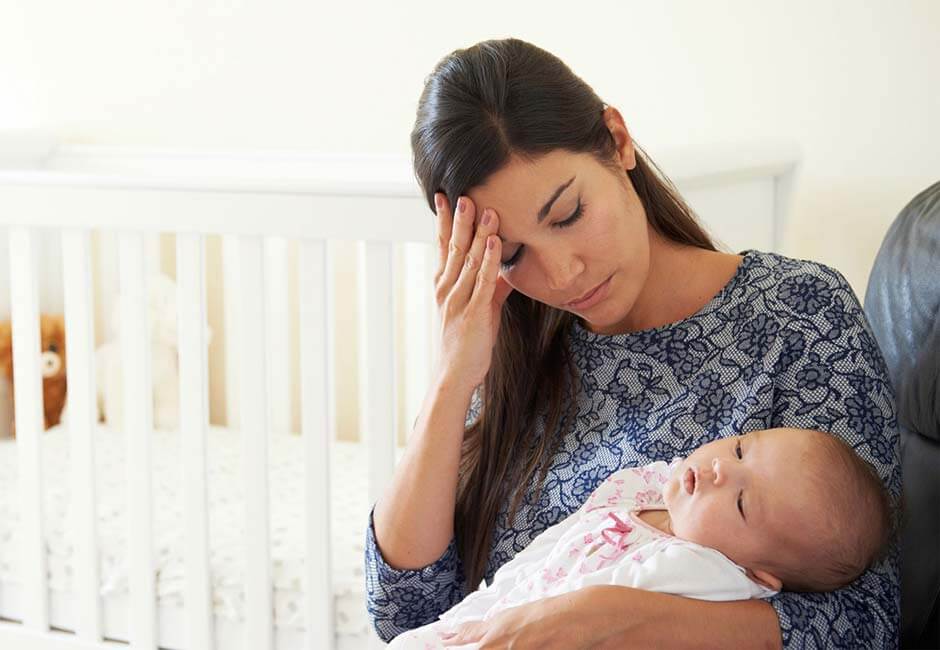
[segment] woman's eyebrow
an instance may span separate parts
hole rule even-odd
[[[567,188],[573,183],[576,178],[576,175],[571,177],[568,181],[559,186],[554,192],[547,202],[542,206],[537,215],[537,222],[540,224],[549,213],[554,203]],[[502,234],[496,233],[500,240],[504,245],[510,242],[501,235]]]
[[[540,224],[549,213],[553,204],[556,200],[564,191],[568,187],[572,184],[576,177],[575,175],[571,179],[558,187],[546,203],[542,206],[537,215],[537,222]]]

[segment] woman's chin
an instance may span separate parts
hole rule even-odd
[[[624,319],[613,316],[607,316],[605,313],[598,311],[598,313],[592,313],[590,317],[575,313],[579,318],[584,328],[595,334],[602,335],[613,335],[628,332],[629,330],[623,323]]]
[[[609,304],[603,304],[597,305],[597,309],[588,316],[577,314],[584,327],[593,333],[601,335],[610,335],[627,334],[638,330],[632,323],[629,310],[615,309],[613,302],[608,300]]]

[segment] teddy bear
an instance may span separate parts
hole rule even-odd
[[[59,423],[66,402],[67,392],[66,367],[66,342],[64,316],[60,314],[40,314],[41,369],[43,394],[44,428],[47,429]],[[9,382],[11,397],[13,389],[12,323],[8,320],[0,323],[0,369]],[[15,416],[10,425],[11,434],[15,437]]]
[[[153,397],[153,424],[155,429],[174,430],[179,427],[179,378],[178,361],[176,283],[163,272],[149,275],[148,314],[151,332],[151,362]],[[123,423],[123,392],[120,337],[121,331],[120,315],[122,298],[118,295],[111,317],[111,328],[114,339],[100,346],[96,351],[96,375],[99,418],[115,428],[120,429]],[[211,338],[211,330],[206,326],[206,345]]]

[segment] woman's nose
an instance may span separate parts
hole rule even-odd
[[[555,249],[549,253],[550,259],[543,259],[543,265],[545,276],[550,289],[557,292],[571,292],[578,283],[578,279],[583,270],[583,265],[576,255],[566,253]]]

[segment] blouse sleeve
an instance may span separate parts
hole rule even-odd
[[[463,598],[465,577],[456,544],[456,538],[452,537],[444,552],[436,561],[422,568],[398,570],[388,565],[377,545],[373,519],[374,503],[368,517],[364,555],[366,590],[366,606],[372,625],[380,638],[387,642],[403,632],[432,622]],[[481,404],[478,387],[474,392],[465,422],[468,427],[479,415]]]
[[[845,440],[862,458],[874,466],[897,504],[901,486],[898,431],[894,394],[883,358],[858,300],[848,283],[837,271],[821,266],[818,274],[788,277],[779,286],[777,309],[789,316],[783,319],[772,373],[775,394],[770,421],[772,427],[787,426],[828,431]],[[782,592],[769,600],[779,616],[784,647],[897,647],[899,630],[899,570],[898,549],[895,543],[883,559],[853,583],[832,593]]]

